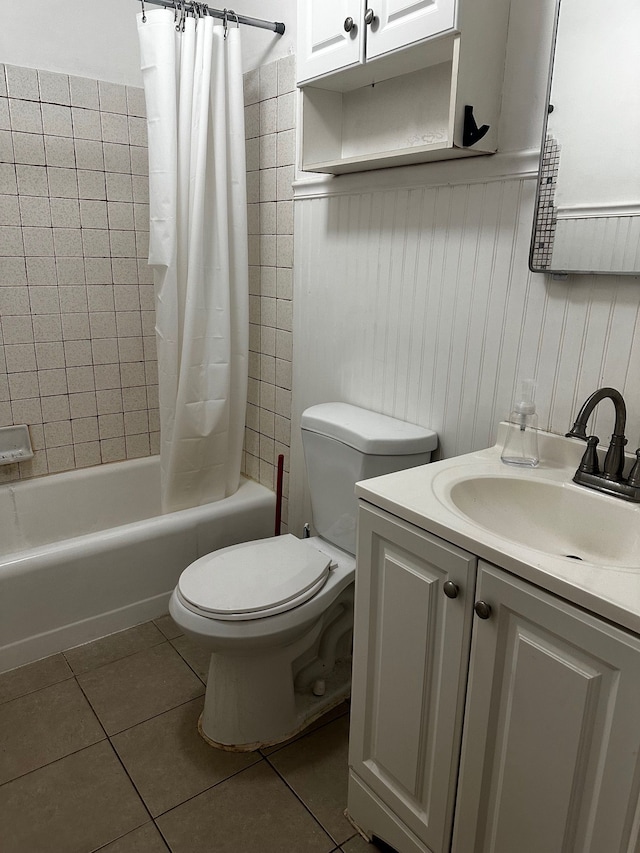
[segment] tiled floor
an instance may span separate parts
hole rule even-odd
[[[300,737],[283,746],[247,754],[226,753],[207,746],[197,733],[196,724],[202,707],[207,669],[207,654],[179,632],[168,616],[0,675],[0,834],[2,853],[167,853],[331,853],[372,853],[377,849],[357,836],[346,819],[348,715],[346,705],[327,716]]]

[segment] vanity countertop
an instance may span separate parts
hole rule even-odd
[[[500,456],[505,427],[501,425],[497,445],[487,449],[363,481],[357,484],[356,493],[359,498],[427,531],[612,622],[640,634],[640,506],[587,489],[571,481],[585,448],[581,442],[548,433],[539,432],[540,464],[534,469],[503,465]],[[528,545],[497,533],[460,511],[451,499],[452,489],[461,482],[489,478],[495,483],[515,480],[539,483],[559,494],[567,507],[584,500],[585,490],[591,513],[584,535],[598,547],[596,557],[576,559],[554,552],[556,533],[544,534],[554,525],[532,527],[526,500],[505,507],[509,519],[520,513],[523,526],[539,540],[540,548]],[[610,519],[621,519],[630,558],[608,557],[609,543],[614,554],[616,543]],[[495,509],[496,526],[506,525],[498,505]]]

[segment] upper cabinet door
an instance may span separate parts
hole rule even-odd
[[[302,83],[360,63],[364,60],[364,12],[365,0],[299,0],[298,5],[298,42],[297,51],[298,83]]]
[[[456,0],[368,0],[368,13],[373,12],[373,20],[367,27],[366,40],[367,38],[366,55],[368,60],[402,48],[417,42],[445,33],[455,27]]]

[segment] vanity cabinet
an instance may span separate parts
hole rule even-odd
[[[567,851],[620,853],[638,849],[638,805],[640,762],[640,639],[487,563],[480,562],[476,597],[492,607],[489,619],[475,618],[452,853],[515,851],[519,853],[563,853]]]
[[[509,0],[322,0],[299,0],[297,62],[302,114],[301,169],[336,174],[494,152],[497,147],[497,131],[505,57]]]
[[[404,832],[421,840],[433,852],[449,849],[469,652],[476,561],[473,556],[408,524],[369,507],[360,510],[354,639],[350,752],[349,812],[359,826],[377,833],[399,850],[427,849],[423,847],[403,847]],[[443,593],[445,583],[450,596]]]
[[[606,853],[640,850],[640,728],[637,717],[640,706],[640,638],[366,503],[361,503],[357,580],[348,814],[366,833],[379,836],[402,853]],[[443,586],[450,579],[458,586],[457,598],[449,599]]]

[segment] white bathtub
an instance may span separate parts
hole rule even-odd
[[[158,457],[108,464],[0,486],[0,672],[159,616],[167,610],[168,599],[182,570],[198,557],[227,545],[273,535],[275,495],[255,482],[243,480],[237,494],[216,503],[164,515],[160,511]]]

